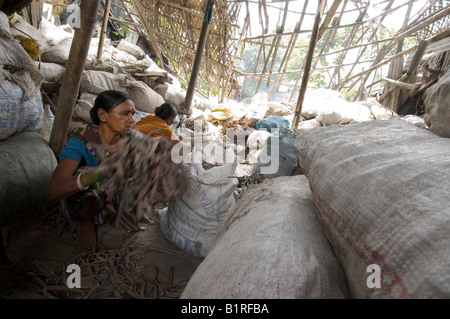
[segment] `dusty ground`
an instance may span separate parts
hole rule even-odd
[[[145,230],[135,233],[128,233],[117,229],[109,225],[102,225],[97,228],[99,248],[98,252],[80,253],[76,246],[77,242],[78,222],[68,221],[61,217],[57,209],[53,208],[42,219],[31,219],[19,225],[12,225],[3,230],[3,248],[0,266],[0,298],[9,299],[76,299],[87,298],[92,299],[115,298],[160,299],[179,298],[187,282],[203,258],[193,257],[183,252],[165,238],[160,229],[156,210],[147,209],[147,213],[155,221],[155,225],[145,225]],[[66,269],[69,264],[79,265],[81,272],[81,288],[68,288],[67,279],[73,272]]]

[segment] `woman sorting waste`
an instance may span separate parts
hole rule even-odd
[[[155,108],[155,114],[151,114],[144,117],[139,120],[132,128],[146,134],[153,132],[152,137],[162,136],[176,143],[180,141],[177,136],[173,131],[170,125],[172,125],[175,119],[178,114],[177,110],[173,104],[169,103],[165,103]]]
[[[124,137],[132,135],[137,138],[136,134],[141,134],[131,129],[134,122],[135,105],[127,94],[118,91],[108,90],[98,95],[90,112],[90,116],[94,124],[84,127],[76,128],[69,133],[67,144],[62,149],[58,164],[55,169],[48,186],[47,197],[49,201],[60,200],[60,208],[63,214],[67,218],[80,220],[80,229],[78,241],[79,247],[82,251],[97,250],[96,224],[102,224],[113,221],[116,227],[129,231],[139,231],[138,219],[134,212],[118,211],[119,203],[119,196],[114,196],[114,199],[108,200],[104,191],[101,187],[101,182],[109,176],[108,167],[105,160],[116,152],[118,142]],[[152,225],[153,222],[147,216],[143,216],[141,220]]]

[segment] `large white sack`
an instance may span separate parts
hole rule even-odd
[[[0,30],[3,30],[8,33],[11,33],[8,16],[2,11],[0,9]]]
[[[374,98],[370,98],[365,101],[357,102],[355,102],[363,105],[369,108],[372,118],[378,120],[383,120],[398,116],[397,114],[388,108],[387,108],[381,104]]]
[[[342,102],[342,103],[346,102],[344,98],[342,93],[333,90],[327,89],[317,89],[313,90],[307,90],[303,103],[302,107],[302,111],[301,115],[308,119],[316,118],[320,114],[327,111],[337,103]]]
[[[187,254],[198,257],[205,257],[214,241],[219,227],[222,221],[231,209],[235,202],[233,195],[235,189],[238,183],[237,178],[233,178],[236,167],[236,162],[231,149],[227,149],[227,158],[232,160],[224,163],[220,166],[216,166],[206,170],[202,166],[202,154],[196,154],[196,160],[192,163],[183,162],[189,172],[188,181],[188,188],[185,194],[180,197],[173,200],[166,211],[161,213],[160,218],[161,229],[166,238]]]
[[[58,44],[63,40],[69,38],[73,39],[74,35],[74,32],[67,32],[62,28],[57,26],[48,20],[44,17],[41,17],[39,31],[44,37],[48,39],[47,42],[50,46],[54,46]],[[46,50],[42,50],[43,52]]]
[[[281,116],[290,115],[294,113],[294,110],[292,106],[273,101],[269,101],[267,104],[267,111],[264,117],[266,118],[272,116]]]
[[[127,74],[114,74],[107,72],[103,71],[91,70],[87,70],[82,73],[80,85],[80,91],[98,95],[105,90],[115,90],[120,91],[126,93],[127,91],[126,87],[127,83],[134,80],[134,78]]]
[[[180,82],[176,77],[169,73],[168,75],[169,79],[169,81],[165,83],[167,84],[167,89],[165,93],[163,96],[166,102],[170,103],[176,106],[180,105],[184,102],[186,94],[186,90],[183,89]]]
[[[55,63],[45,62],[35,61],[35,65],[38,69],[43,77],[44,81],[49,82],[56,82],[61,79],[65,71],[65,67],[59,64]]]
[[[123,73],[115,74],[103,71],[87,70],[82,73],[80,87],[81,92],[86,92],[99,95],[103,90],[115,90],[127,93],[134,102],[136,109],[148,113],[154,113],[156,108],[165,102],[163,98],[146,84],[144,82],[135,80],[132,76]]]
[[[221,227],[213,247],[194,273],[182,293],[181,298],[253,299],[328,298],[348,298],[344,273],[330,245],[322,232],[317,216],[312,195],[307,178],[301,175],[290,177],[279,177],[248,188],[237,202]]]
[[[202,115],[198,115],[200,116],[193,120],[190,118],[184,120],[184,125],[178,128],[173,129],[175,133],[184,143],[189,144],[194,147],[195,146],[197,150],[203,150],[208,147],[208,145],[214,144],[219,146],[225,148],[229,146],[224,138],[220,127],[206,121]],[[194,107],[192,115],[198,114]],[[186,123],[189,123],[192,128],[186,127]]]
[[[315,119],[323,125],[321,126],[327,126],[340,124],[344,125],[358,123],[372,120],[371,115],[371,111],[367,106],[357,103],[350,103],[341,99],[337,99],[331,103],[330,102],[329,108],[321,113]]]
[[[395,119],[298,131],[294,144],[301,168],[309,179],[322,227],[345,271],[352,297],[357,298],[450,298],[450,140],[439,137],[410,123]],[[376,287],[378,277],[380,286]]]
[[[61,40],[56,44],[48,48],[42,53],[41,57],[41,61],[46,62],[55,63],[63,65],[67,65],[66,64],[68,60],[72,42],[73,38],[68,37]]]
[[[126,39],[121,39],[118,44],[117,47],[118,50],[121,50],[126,52],[132,55],[136,58],[138,59],[142,59],[145,57],[145,53],[143,49],[136,45],[125,40]]]
[[[72,116],[74,117],[82,120],[88,124],[93,124],[90,114],[90,111],[94,105],[97,96],[98,95],[85,92],[83,92],[77,100]]]
[[[399,117],[400,119],[415,125],[421,128],[429,130],[427,129],[429,129],[423,117],[415,116],[417,115],[408,114],[408,115],[400,117]]]
[[[42,53],[41,57],[41,61],[45,62],[58,63],[56,64],[66,65],[68,61],[73,40],[72,37],[62,39],[58,44],[49,47]],[[90,44],[86,61],[87,64],[91,63],[97,59],[99,39],[97,38],[91,38]],[[105,43],[104,50],[109,46]]]
[[[135,105],[136,109],[148,113],[154,113],[156,108],[165,102],[162,96],[155,91],[151,88],[145,83],[141,81],[129,81],[126,85],[127,91],[133,101]]]

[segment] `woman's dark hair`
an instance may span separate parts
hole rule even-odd
[[[98,116],[98,109],[104,109],[108,113],[117,106],[130,98],[130,96],[125,93],[119,91],[111,90],[107,90],[102,92],[96,97],[94,105],[90,111],[90,116],[94,124],[100,124],[100,120]]]
[[[177,110],[174,105],[173,105],[170,103],[164,103],[156,108],[155,111],[155,115],[164,120],[168,119],[170,117],[176,117],[178,114]]]

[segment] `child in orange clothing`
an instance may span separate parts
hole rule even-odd
[[[174,142],[179,142],[178,138],[170,126],[174,121],[178,113],[175,107],[170,103],[164,103],[155,109],[155,115],[151,114],[144,117],[139,120],[132,128],[141,132],[147,134],[156,130],[153,136],[163,136]]]

